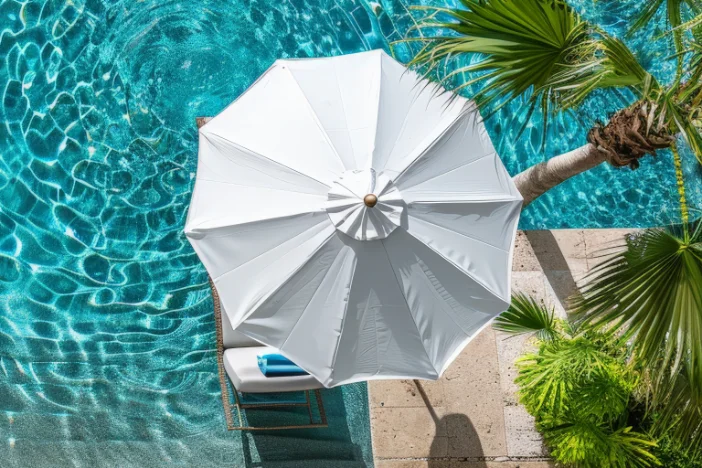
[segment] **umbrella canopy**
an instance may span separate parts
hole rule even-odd
[[[441,91],[379,50],[340,57],[278,61],[233,103],[201,129],[197,175],[185,232],[214,282],[229,320],[238,331],[277,349],[329,387],[356,381],[383,378],[437,379],[471,339],[509,305],[512,250],[522,199],[492,145],[473,102]]]

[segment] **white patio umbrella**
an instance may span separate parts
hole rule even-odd
[[[237,330],[280,351],[328,387],[356,381],[384,378],[437,379],[466,345],[489,321],[509,306],[512,249],[522,200],[490,141],[474,103],[447,93],[436,93],[438,89],[379,50],[340,57],[277,61],[241,96],[201,129],[197,175],[185,232],[214,282],[229,320]]]

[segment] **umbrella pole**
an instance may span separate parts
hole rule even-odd
[[[433,420],[438,428],[439,420],[440,420],[429,400],[428,397],[419,380],[415,379],[413,381],[415,384]]]

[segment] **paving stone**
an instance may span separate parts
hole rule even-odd
[[[534,345],[529,336],[513,337],[488,327],[472,341],[437,382],[422,381],[420,385],[434,414],[432,415],[413,380],[371,382],[369,386],[374,452],[378,468],[544,468],[554,466],[542,460],[544,447],[531,417],[517,402],[515,380],[517,373],[514,362],[518,356]],[[622,238],[629,230],[562,230],[519,232],[516,238],[511,289],[536,297],[564,318],[565,310],[562,303],[576,291],[574,286],[594,263],[590,254],[602,246]],[[486,456],[492,461],[475,461]]]
[[[543,270],[547,270],[581,272],[587,271],[588,267],[587,258],[585,247],[585,239],[583,230],[570,230],[569,229],[548,231],[548,230],[526,231],[526,235]]]
[[[567,311],[573,298],[578,292],[578,283],[585,273],[583,272],[575,276],[569,271],[544,271],[545,289],[545,295],[542,299],[549,307],[553,308],[556,317],[563,319],[567,318]]]
[[[588,260],[588,266],[591,268],[604,261],[619,250],[617,247],[623,244],[626,236],[641,231],[637,229],[591,229],[584,232],[586,247],[586,256]]]
[[[453,468],[453,464],[454,462],[446,460],[383,460],[375,463],[375,468]]]
[[[556,466],[551,463],[542,461],[521,461],[517,462],[513,461],[504,461],[502,462],[496,461],[478,462],[472,461],[454,461],[449,466],[449,468],[550,468]],[[426,465],[430,468],[434,468],[434,465]]]
[[[549,462],[541,461],[521,461],[517,462],[511,461],[502,462],[491,461],[487,462],[457,462],[449,468],[550,468],[556,465]]]
[[[447,411],[441,407],[432,408],[439,422],[435,421],[433,416],[427,408],[376,408],[371,411],[371,420],[374,454],[377,459],[402,458],[446,457],[448,452],[448,441],[445,416]]]
[[[552,463],[543,461],[472,461],[447,460],[380,460],[375,463],[376,468],[550,468],[554,466]]]
[[[428,468],[430,462],[426,460],[378,460],[375,464],[375,468]],[[440,468],[448,467],[450,462],[449,461],[443,462],[445,461],[438,462],[433,460],[431,467],[435,468],[442,467]],[[439,465],[440,462],[443,466]]]
[[[508,406],[504,408],[505,429],[507,448],[507,455],[510,457],[542,457],[546,456],[542,435],[535,428],[535,423],[534,419],[526,410],[522,405],[517,406]]]
[[[500,375],[495,338],[495,333],[491,328],[487,328],[471,344],[457,359],[451,376],[447,376],[444,385],[444,392],[447,414],[445,418],[449,437],[448,446],[448,456],[461,458],[504,455],[506,450],[504,423],[503,400],[500,382]]]
[[[547,292],[544,273],[541,271],[516,271],[512,273],[511,284],[512,294],[521,293],[543,300],[550,299],[551,297]]]
[[[419,381],[420,388],[417,387],[417,380],[382,380],[372,381],[369,383],[370,403],[372,407],[427,407],[422,395],[422,391],[432,406],[436,407],[444,406],[444,397],[443,384],[442,380],[436,381]]]
[[[464,380],[477,381],[490,380],[495,378],[499,371],[497,368],[497,352],[495,342],[495,331],[490,327],[486,327],[482,332],[471,341],[462,352],[448,368],[443,375],[444,385],[444,392],[446,396],[446,384],[451,381],[456,380]]]
[[[448,456],[452,458],[477,458],[485,456],[499,456],[506,452],[505,432],[501,401],[498,395],[493,394],[492,399],[462,406],[461,413],[451,413],[445,417],[448,434]]]
[[[522,335],[516,336],[501,332],[496,332],[500,381],[503,403],[505,406],[518,405],[518,385],[514,382],[518,375],[518,369],[515,363],[516,359],[529,349],[535,348],[528,344],[533,341],[531,335]]]
[[[542,269],[531,245],[524,231],[518,231],[515,241],[512,270],[515,271],[541,271]]]

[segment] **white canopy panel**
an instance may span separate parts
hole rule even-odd
[[[473,336],[509,305],[512,250],[522,199],[492,146],[474,103],[436,88],[379,50],[340,57],[278,61],[238,99],[201,129],[197,176],[185,233],[213,279],[232,325],[240,332],[277,349],[329,387],[350,382],[380,378],[414,378],[437,379]]]

